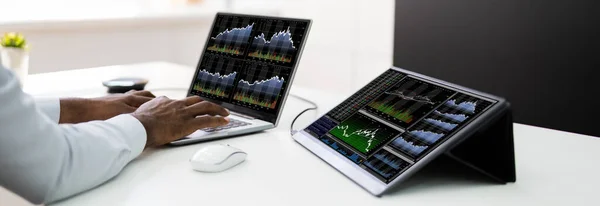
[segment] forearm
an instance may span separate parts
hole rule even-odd
[[[95,102],[89,99],[79,98],[60,98],[60,115],[59,122],[60,124],[71,123],[79,123],[86,122],[94,120],[98,120],[98,118],[94,118],[91,114],[98,110],[102,109],[95,106]]]
[[[130,115],[123,115],[104,121],[95,121],[86,123],[58,125],[45,115],[32,98],[21,91],[17,80],[12,73],[0,68],[0,118],[0,164],[2,168],[0,175],[0,185],[32,202],[37,204],[50,202],[70,196],[94,187],[115,176],[127,163],[140,154],[144,147],[146,139],[146,133],[142,124],[136,119]]]

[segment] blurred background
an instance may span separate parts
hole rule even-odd
[[[14,31],[23,33],[31,45],[29,74],[120,64],[154,61],[167,61],[195,67],[206,40],[215,12],[220,11],[314,19],[314,23],[299,65],[299,69],[295,81],[296,85],[319,88],[339,92],[349,93],[392,65],[394,4],[393,0],[366,1],[354,0],[340,1],[332,0],[16,0],[0,0],[0,33]]]
[[[309,18],[314,21],[296,75],[294,86],[319,89],[348,95],[392,65],[394,20],[394,0],[367,1],[363,0],[347,0],[343,1],[329,0],[0,0],[0,33],[11,32],[21,32],[28,40],[30,47],[29,74],[34,74],[57,71],[121,64],[127,64],[154,61],[166,61],[180,64],[195,68],[209,32],[215,13],[219,11],[303,18]],[[0,187],[0,205],[22,206],[30,204]]]

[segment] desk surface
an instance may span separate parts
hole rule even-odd
[[[592,137],[519,124],[514,124],[517,182],[505,185],[497,184],[477,174],[465,175],[457,170],[458,165],[429,169],[413,177],[402,186],[380,198],[374,197],[295,142],[289,135],[289,124],[292,118],[307,105],[293,98],[289,98],[279,127],[260,133],[181,147],[166,147],[147,150],[139,157],[128,165],[117,177],[96,188],[56,204],[61,205],[303,205],[420,205],[597,205],[597,190],[600,186],[600,139]],[[151,79],[148,88],[159,94],[175,98],[185,97],[185,91],[173,88],[187,88],[193,74],[193,69],[167,63],[158,62],[137,65],[117,66],[34,75],[28,80],[26,91],[38,95],[69,96],[101,96],[105,90],[99,81],[120,76],[140,76]],[[202,173],[193,171],[188,162],[193,153],[202,146],[217,143],[231,144],[248,152],[247,162],[221,173]],[[342,100],[342,96],[293,87],[291,92],[316,101],[322,107],[318,112],[305,114],[298,126],[304,125]],[[77,89],[68,85],[77,82]]]

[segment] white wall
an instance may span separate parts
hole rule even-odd
[[[324,0],[311,0],[255,1],[235,1],[235,8],[242,9],[268,7],[274,11],[269,13],[292,17],[311,18],[314,22],[300,64],[295,83],[302,86],[322,88],[333,91],[349,93],[392,65],[393,21],[394,0],[367,1],[351,0],[346,1]],[[138,22],[91,23],[80,22],[72,25],[65,25],[57,27],[23,28],[0,27],[0,32],[24,30],[32,46],[30,68],[30,73],[37,73],[116,64],[123,64],[147,61],[169,61],[195,67],[201,49],[207,36],[211,20],[209,15],[203,18],[197,17],[166,20],[146,20]]]
[[[309,86],[347,93],[351,92],[358,88],[392,65],[393,37],[394,0],[365,1],[354,0],[348,1],[322,0],[307,0],[303,1],[288,1],[289,3],[283,6],[282,15],[312,18],[314,22],[300,65],[296,81],[297,85]]]

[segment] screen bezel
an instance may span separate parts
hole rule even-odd
[[[431,77],[395,67],[391,68],[407,75],[403,78],[412,77],[440,86],[480,98],[495,101],[495,103],[464,125],[458,130],[451,133],[451,136],[418,160],[411,166],[390,182],[386,184],[382,181],[333,149],[302,129],[296,134],[293,137],[296,141],[335,168],[347,177],[375,196],[379,196],[392,187],[405,180],[432,160],[441,155],[474,133],[480,128],[492,122],[490,120],[499,118],[503,111],[508,108],[508,102],[503,98],[471,89]],[[315,121],[326,115],[328,111],[318,117]],[[348,98],[354,94],[349,95],[344,101]]]
[[[233,112],[245,115],[272,123],[276,126],[279,124],[280,117],[288,97],[296,72],[298,66],[307,40],[309,35],[312,23],[312,19],[305,19],[284,17],[270,16],[256,15],[222,12],[217,12],[214,18],[207,36],[206,42],[199,58],[194,74],[187,92],[187,96],[196,96],[192,93],[193,89],[193,85],[200,69],[200,66],[204,57],[211,37],[211,33],[216,23],[217,18],[220,15],[227,15],[251,18],[259,18],[283,20],[298,21],[307,21],[307,27],[304,35],[304,39],[300,44],[300,48],[294,64],[291,68],[291,70],[287,86],[283,94],[281,103],[274,114],[269,114],[271,113],[257,111],[246,107],[241,106],[215,99],[201,96],[202,99],[219,105]]]

